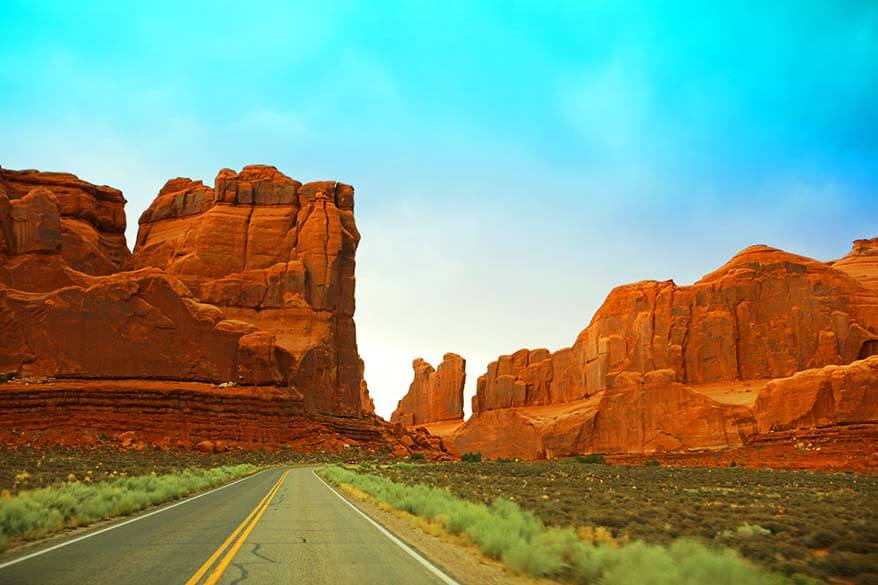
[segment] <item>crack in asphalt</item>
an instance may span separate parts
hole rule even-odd
[[[265,556],[261,553],[259,551],[262,545],[261,543],[254,543],[254,547],[251,553],[255,556],[268,562],[276,564],[278,561]]]
[[[249,576],[248,572],[243,564],[236,562],[232,565],[241,571],[241,575],[230,583],[230,585],[237,585],[247,580]]]

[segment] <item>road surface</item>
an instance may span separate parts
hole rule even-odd
[[[454,584],[452,580],[356,510],[307,468],[272,469],[150,515],[58,543],[22,553],[22,557],[0,559],[0,585],[108,584],[121,585],[272,584],[328,584],[363,583],[400,584]]]

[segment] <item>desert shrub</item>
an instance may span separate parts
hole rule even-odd
[[[828,547],[837,541],[836,535],[829,531],[825,530],[818,530],[808,537],[806,541],[806,545],[811,548],[819,549]]]
[[[256,467],[248,464],[206,469],[187,469],[174,474],[141,476],[121,478],[95,484],[83,484],[76,481],[30,491],[24,491],[9,499],[0,502],[0,538],[5,540],[11,537],[26,540],[40,537],[67,527],[88,525],[96,521],[122,515],[128,515],[153,505],[175,499],[222,484],[232,479],[255,472]]]
[[[481,462],[482,456],[480,452],[465,452],[461,457],[461,461],[466,462]]]
[[[495,463],[506,464],[510,464],[515,462],[515,460],[514,459],[504,458],[497,458],[492,461]]]
[[[542,531],[528,542],[522,540],[514,544],[503,553],[502,559],[507,566],[515,572],[538,577],[544,577],[563,574],[572,558],[578,541],[575,533],[570,529],[563,530],[555,528]]]
[[[644,463],[645,466],[661,466],[661,465],[660,461],[654,458],[646,461]]]
[[[561,578],[584,584],[623,585],[669,585],[679,583],[721,585],[789,584],[793,582],[782,576],[763,573],[746,564],[730,549],[713,549],[694,541],[678,540],[669,546],[653,545],[637,541],[629,544],[613,542],[586,543],[572,530],[545,526],[536,516],[508,500],[498,498],[488,505],[458,499],[447,490],[425,486],[396,483],[386,478],[353,471],[339,466],[324,466],[319,473],[333,483],[344,484],[370,495],[382,504],[434,520],[450,533],[466,535],[486,556],[502,560],[512,571],[534,577]]]
[[[420,462],[425,460],[426,459],[423,453],[416,451],[414,452],[413,452],[409,455],[409,459],[413,461],[418,461]]]
[[[599,453],[591,453],[593,454],[581,455],[577,455],[574,460],[578,463],[591,464],[605,464],[606,462],[604,455]]]
[[[878,573],[860,573],[854,581],[854,585],[878,585]]]
[[[736,534],[740,537],[747,538],[758,535],[770,535],[772,531],[757,524],[744,523],[736,529]]]
[[[871,556],[844,551],[833,551],[825,558],[820,560],[820,564],[827,573],[836,577],[850,578],[873,570],[870,561]]]

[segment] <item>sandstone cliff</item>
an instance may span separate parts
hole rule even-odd
[[[563,457],[592,452],[605,453],[617,461],[639,463],[657,456],[679,465],[728,465],[734,461],[750,466],[791,467],[813,469],[868,470],[878,465],[875,454],[878,443],[878,355],[846,365],[807,370],[790,377],[775,380],[688,386],[676,382],[662,383],[662,373],[652,373],[642,378],[625,376],[625,385],[598,393],[586,399],[552,405],[489,410],[471,418],[441,441],[452,453],[479,452],[485,457],[535,459]]]
[[[158,267],[183,282],[198,300],[221,309],[226,318],[240,323],[246,339],[241,349],[259,359],[255,368],[240,374],[254,381],[284,383],[303,390],[309,409],[357,416],[360,411],[363,364],[357,352],[354,320],[355,253],[360,237],[355,225],[353,187],[333,182],[300,183],[265,165],[245,166],[239,174],[225,168],[217,176],[213,189],[190,179],[175,179],[166,183],[151,206],[143,213],[133,258],[135,268]]]
[[[0,253],[6,256],[36,253],[60,253],[67,265],[76,270],[91,275],[104,275],[129,268],[130,254],[125,241],[126,220],[124,210],[125,200],[119,190],[110,187],[93,185],[67,173],[44,173],[33,170],[17,171],[0,168]]]
[[[659,369],[671,369],[677,382],[693,384],[790,376],[800,370],[832,364],[846,364],[865,355],[878,336],[878,293],[847,273],[817,261],[764,246],[754,246],[739,253],[724,266],[690,286],[678,286],[671,282],[646,281],[615,288],[571,347],[550,354],[547,350],[522,350],[494,361],[478,382],[472,410],[476,413],[496,408],[552,404],[585,398],[613,386],[614,378],[623,372],[645,373]]]
[[[743,448],[766,433],[852,424],[877,425],[878,383],[874,371],[878,358],[863,359],[878,354],[878,295],[873,278],[876,239],[856,241],[849,257],[828,264],[763,246],[749,247],[691,286],[678,286],[671,282],[646,281],[615,288],[571,347],[556,351],[523,349],[495,360],[478,380],[472,418],[444,439],[454,452],[480,451],[488,457],[554,457],[586,452],[641,453]]]
[[[463,421],[463,393],[465,382],[465,360],[459,355],[452,353],[446,353],[437,369],[420,357],[413,361],[414,378],[408,392],[400,401],[391,418],[391,422],[409,426],[448,421]]]
[[[135,253],[131,256],[125,244],[124,198],[118,190],[89,184],[69,174],[0,170],[0,369],[0,373],[67,378],[176,380],[278,386],[310,412],[357,417],[374,413],[363,378],[363,365],[357,353],[354,320],[354,256],[359,238],[353,218],[353,187],[333,182],[300,184],[269,166],[251,166],[239,173],[221,170],[214,189],[184,178],[169,181],[143,215]]]

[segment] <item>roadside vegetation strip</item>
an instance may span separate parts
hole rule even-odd
[[[774,585],[815,582],[804,578],[791,579],[781,575],[765,573],[746,563],[733,550],[710,548],[692,540],[679,540],[668,546],[646,544],[639,541],[623,544],[591,544],[581,540],[573,530],[545,526],[536,516],[519,508],[514,502],[498,498],[490,506],[458,499],[447,490],[420,485],[406,485],[366,473],[359,473],[338,465],[329,465],[318,470],[322,477],[339,486],[352,488],[366,494],[378,502],[426,519],[453,535],[462,536],[473,543],[488,557],[502,561],[513,572],[534,577],[545,577],[581,584],[622,585],[696,584],[713,585]]]
[[[69,482],[30,491],[24,491],[6,499],[0,499],[0,551],[11,542],[36,539],[64,529],[89,525],[95,522],[119,516],[126,516],[155,505],[182,498],[256,472],[259,468],[249,463],[205,469],[194,468],[163,475],[153,474],[123,478],[92,484]]]

